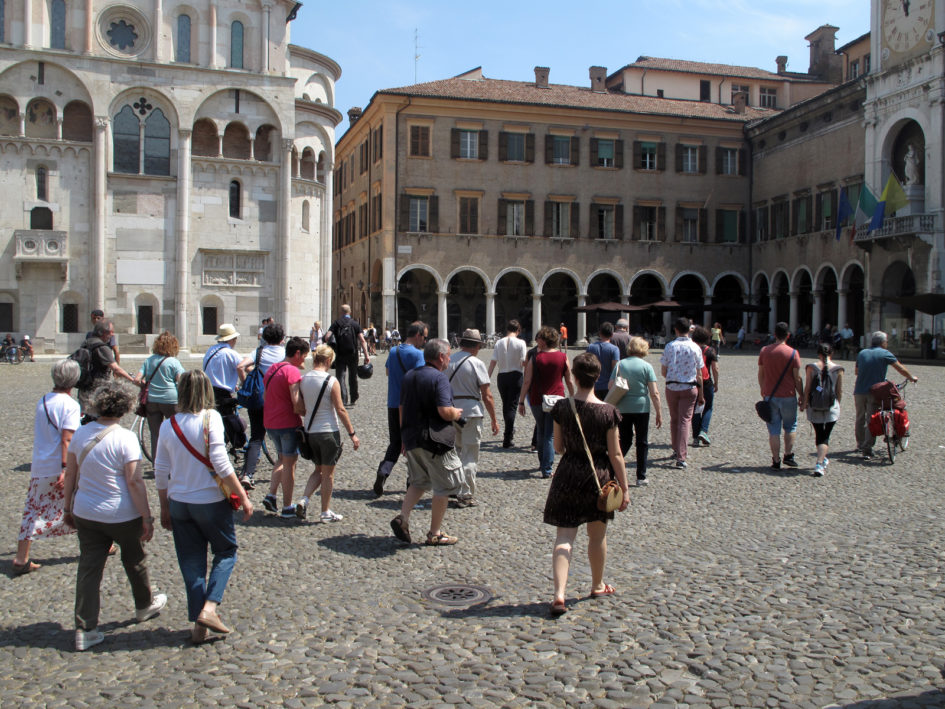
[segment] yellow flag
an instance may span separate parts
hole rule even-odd
[[[901,185],[893,173],[891,173],[882,194],[881,201],[885,202],[885,214],[890,215],[894,212],[908,205],[909,201]]]

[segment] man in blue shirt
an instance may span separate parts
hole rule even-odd
[[[863,453],[865,459],[871,459],[875,437],[870,434],[868,427],[869,418],[878,408],[870,394],[870,387],[886,379],[887,369],[890,365],[911,382],[918,382],[917,378],[912,376],[893,354],[887,350],[887,334],[881,331],[875,331],[871,337],[871,348],[862,350],[857,356],[855,370],[856,376],[854,395],[856,413],[855,430],[857,449]]]
[[[609,322],[603,322],[598,329],[599,341],[588,346],[587,351],[597,357],[601,365],[600,375],[594,387],[596,396],[603,401],[607,397],[609,383],[612,371],[620,358],[620,352],[616,345],[612,344],[611,339],[614,333],[614,326]]]
[[[378,467],[373,490],[378,497],[384,493],[384,485],[399,457],[402,446],[399,407],[402,381],[408,371],[423,367],[424,359],[422,348],[427,338],[428,326],[419,320],[408,325],[406,341],[390,350],[385,367],[388,383],[388,395],[387,399],[388,415],[389,444],[383,458]]]

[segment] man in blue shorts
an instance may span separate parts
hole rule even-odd
[[[869,417],[878,409],[870,393],[870,387],[886,379],[887,369],[890,365],[905,377],[914,383],[919,380],[912,376],[893,354],[886,349],[888,343],[886,333],[877,331],[871,334],[871,347],[860,352],[856,359],[854,395],[856,413],[855,426],[855,433],[857,448],[867,460],[871,458],[875,437],[870,434],[868,427]]]
[[[781,321],[774,326],[775,343],[767,346],[761,350],[758,361],[758,380],[762,397],[769,399],[772,411],[772,420],[767,424],[772,461],[771,468],[776,470],[781,468],[782,463],[789,467],[798,467],[793,451],[795,441],[798,410],[804,411],[803,382],[800,375],[800,358],[797,350],[787,345],[786,341],[790,334],[788,324]],[[780,454],[780,436],[782,429],[784,438],[784,458]]]

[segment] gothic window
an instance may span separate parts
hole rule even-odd
[[[178,62],[189,63],[191,60],[191,19],[189,15],[185,14],[180,14],[177,20],[177,30],[175,60]]]
[[[120,173],[137,174],[139,170],[140,138],[139,129],[139,122],[131,105],[125,105],[113,120],[113,147],[114,161],[113,170]]]
[[[239,219],[241,214],[241,188],[240,183],[236,180],[230,181],[229,190],[229,216],[235,219]]]
[[[122,18],[117,21],[111,23],[106,33],[109,43],[120,51],[133,50],[138,36],[134,26]]]
[[[36,199],[40,201],[48,201],[48,172],[45,166],[38,166],[35,171],[36,191]]]
[[[144,174],[161,175],[170,175],[170,123],[160,109],[155,109],[145,121],[144,168]]]
[[[231,26],[231,48],[230,66],[234,68],[244,69],[243,55],[244,25],[239,21],[234,21]]]
[[[310,231],[310,204],[308,200],[304,200],[302,204],[302,230],[306,232]]]
[[[52,0],[50,7],[51,22],[50,33],[50,47],[54,49],[65,49],[66,19],[66,9],[65,0]]]

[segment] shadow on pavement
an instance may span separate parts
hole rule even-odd
[[[464,608],[445,608],[439,609],[440,615],[447,619],[458,619],[480,617],[497,617],[528,616],[545,617],[550,619],[548,602],[537,602],[502,604],[494,604],[495,599],[484,603]]]
[[[31,555],[29,560],[44,567],[48,566],[50,567],[65,564],[70,564],[77,563],[79,558],[78,555],[49,558],[41,558],[34,555]],[[6,575],[11,578],[20,578],[13,573],[13,562],[14,552],[10,552],[11,559],[6,569]],[[41,569],[19,575],[22,576],[28,576],[35,577],[35,574],[41,573]]]
[[[810,477],[812,468],[810,469],[802,467],[796,468],[787,468],[783,467],[776,470],[771,468],[770,465],[756,466],[745,466],[737,465],[727,462],[711,466],[705,466],[701,469],[705,471],[732,474],[749,474],[766,475],[779,478]]]
[[[480,470],[476,473],[478,478],[524,479],[535,478],[540,478],[537,466],[529,466],[531,467],[516,469],[506,469],[494,471],[484,471]]]
[[[849,704],[839,705],[832,705],[842,709],[899,709],[903,707],[945,707],[945,692],[938,690],[934,690],[925,693],[878,700],[866,700]]]
[[[331,551],[367,559],[383,558],[395,554],[400,550],[410,547],[392,536],[370,536],[362,534],[349,535],[329,537],[318,540],[317,544]]]
[[[190,630],[173,630],[154,624],[161,622],[155,619],[135,630],[112,635],[110,632],[138,624],[131,619],[126,620],[100,624],[99,629],[106,634],[104,642],[85,651],[91,653],[140,649],[147,649],[157,646],[173,647],[189,645]],[[26,647],[49,648],[67,652],[75,652],[75,637],[73,628],[65,628],[60,624],[46,621],[13,628],[0,628],[0,647]]]

